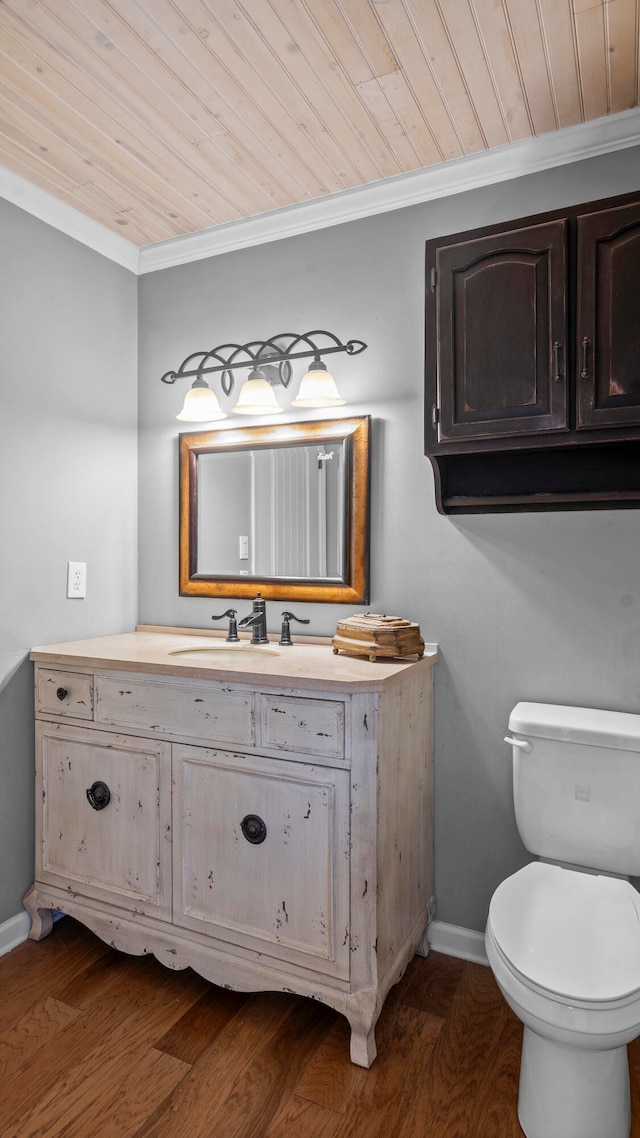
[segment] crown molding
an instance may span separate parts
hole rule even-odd
[[[21,208],[32,215],[134,273],[138,274],[140,250],[137,246],[93,220],[74,208],[0,165],[0,197]]]
[[[139,270],[142,274],[336,225],[505,181],[640,144],[640,107],[628,111],[527,139],[363,186],[180,237],[141,247]]]
[[[147,245],[140,248],[7,169],[0,166],[0,196],[136,274],[143,274],[352,221],[524,176],[634,146],[640,145],[640,107],[513,143],[384,180],[179,237]]]

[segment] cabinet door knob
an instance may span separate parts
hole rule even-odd
[[[96,781],[86,791],[87,798],[91,806],[96,810],[102,810],[109,804],[111,796],[109,788],[103,781]]]
[[[244,817],[241,823],[241,829],[244,836],[251,844],[261,844],[265,839],[267,835],[267,828],[265,822],[257,815],[251,814]]]
[[[62,702],[67,698],[68,694],[68,689],[62,686],[57,688],[56,693],[58,700]]]

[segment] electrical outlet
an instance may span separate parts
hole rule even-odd
[[[86,574],[87,568],[86,563],[72,562],[68,562],[67,571],[67,598],[74,599],[82,599],[86,597]]]

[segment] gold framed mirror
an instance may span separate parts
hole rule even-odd
[[[179,587],[181,596],[252,597],[258,590],[266,599],[342,603],[368,603],[369,586],[370,416],[188,433],[179,435],[180,522],[179,527]]]

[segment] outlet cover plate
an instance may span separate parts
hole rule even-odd
[[[68,562],[67,569],[67,599],[84,599],[86,596],[86,563],[74,562]]]

